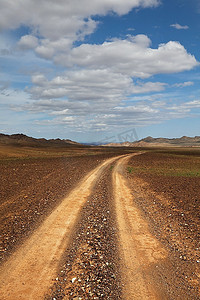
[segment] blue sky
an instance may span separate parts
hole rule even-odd
[[[56,138],[68,138],[82,142],[97,142],[112,137],[117,141],[120,134],[135,129],[139,138],[150,135],[154,137],[179,137],[185,135],[192,136],[199,135],[200,123],[200,54],[199,50],[200,38],[200,0],[122,0],[76,0],[70,1],[24,0],[22,5],[17,1],[0,0],[0,132],[9,134],[22,133],[35,137]]]

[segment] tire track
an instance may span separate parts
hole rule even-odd
[[[121,258],[122,276],[124,283],[123,299],[139,299],[137,300],[146,299],[167,299],[169,298],[162,294],[162,290],[158,289],[158,283],[156,283],[154,278],[150,275],[149,270],[152,265],[156,265],[161,260],[165,259],[167,255],[166,252],[160,243],[150,232],[148,228],[148,223],[143,218],[138,208],[134,205],[133,198],[131,191],[127,185],[125,180],[121,173],[122,167],[131,156],[119,159],[113,171],[113,179],[114,193],[116,212],[119,235],[119,253]],[[135,156],[142,153],[134,154]]]

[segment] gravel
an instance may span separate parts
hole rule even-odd
[[[114,219],[114,211],[111,194],[111,171],[106,171],[96,184],[94,192],[83,209],[81,217],[77,225],[77,229],[72,238],[72,242],[68,250],[63,264],[61,267],[57,280],[54,280],[54,284],[49,294],[45,299],[117,299],[121,299],[121,285],[119,271],[117,242],[116,229]]]

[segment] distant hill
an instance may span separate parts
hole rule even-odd
[[[0,145],[4,145],[23,146],[42,147],[57,147],[76,146],[80,146],[82,145],[78,143],[70,140],[68,139],[49,139],[49,140],[42,138],[38,138],[40,139],[30,137],[23,134],[14,134],[10,135],[4,134],[0,134]]]
[[[174,138],[170,139],[166,138],[154,138],[150,136],[147,137],[138,141],[132,142],[114,143],[112,143],[104,145],[104,146],[121,147],[200,147],[200,136],[190,137],[184,136],[180,138]]]

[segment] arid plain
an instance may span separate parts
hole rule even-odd
[[[1,182],[0,187],[0,289],[1,299],[176,299],[200,299],[200,204],[199,200],[200,190],[200,148],[177,148],[85,147],[80,145],[40,146],[0,145]]]

